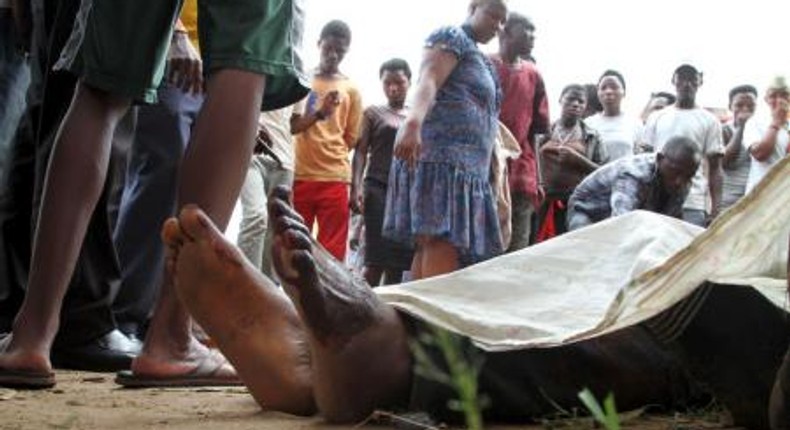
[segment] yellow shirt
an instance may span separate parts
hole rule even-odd
[[[342,77],[330,79],[315,76],[312,83],[312,91],[295,109],[295,113],[309,114],[316,111],[320,106],[326,94],[333,90],[338,90],[340,102],[332,115],[323,120],[318,121],[306,130],[295,136],[295,176],[296,180],[351,182],[351,166],[348,153],[356,146],[362,114],[362,101],[358,89],[349,79]]]
[[[198,27],[197,16],[197,0],[185,0],[180,15],[180,20],[187,30],[191,41],[195,48],[199,49]]]

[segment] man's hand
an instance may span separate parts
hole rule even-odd
[[[407,161],[410,168],[414,168],[419,157],[421,142],[421,125],[415,122],[407,121],[398,131],[395,140],[393,153],[396,158]]]
[[[777,102],[776,107],[772,110],[773,124],[781,128],[785,128],[787,124],[788,118],[788,113],[790,110],[790,102],[785,99],[781,99]]]
[[[322,102],[322,106],[318,109],[317,113],[321,119],[327,118],[333,115],[336,108],[340,103],[339,92],[336,90],[331,90],[325,97]]]
[[[752,117],[753,113],[751,112],[737,112],[734,118],[734,124],[736,128],[743,128],[748,119]]]
[[[255,154],[260,154],[264,152],[266,148],[272,148],[272,141],[267,129],[263,126],[260,126],[256,138],[256,143],[253,152]]]
[[[168,55],[168,65],[167,78],[170,83],[186,92],[191,92],[197,94],[203,92],[203,82],[202,62],[199,54],[189,39],[187,33],[180,31],[176,31],[173,35]]]
[[[360,214],[364,211],[364,200],[363,191],[361,186],[352,185],[350,193],[349,204],[350,209],[353,213]]]

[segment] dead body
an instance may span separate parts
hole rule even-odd
[[[366,418],[375,408],[420,408],[441,415],[452,393],[414,375],[409,339],[424,326],[403,318],[394,308],[382,302],[374,292],[310,242],[308,230],[287,203],[288,193],[280,188],[269,208],[275,222],[275,266],[283,281],[288,298],[243,259],[236,247],[226,242],[205,216],[194,207],[183,210],[178,220],[169,220],[163,234],[171,252],[170,264],[175,270],[177,290],[195,318],[216,340],[258,402],[265,407],[297,414],[311,414],[318,410],[330,422],[352,422]],[[732,411],[737,423],[754,429],[768,428],[768,404],[772,385],[790,336],[786,314],[748,288],[709,285],[677,305],[681,309],[702,299],[704,304],[690,321],[675,320],[673,308],[640,325],[592,340],[556,348],[487,353],[480,380],[481,390],[492,398],[492,407],[486,410],[489,419],[522,420],[556,412],[551,401],[567,409],[577,405],[576,393],[587,386],[599,395],[614,391],[621,411],[653,403],[673,407],[693,398],[698,387],[707,389]],[[720,318],[746,312],[750,319]],[[675,330],[680,322],[686,330]]]

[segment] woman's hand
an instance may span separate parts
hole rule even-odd
[[[396,158],[401,160],[405,160],[411,169],[415,167],[418,159],[421,145],[421,125],[418,121],[408,120],[404,124],[398,131],[395,140],[393,153]]]

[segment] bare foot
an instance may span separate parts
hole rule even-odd
[[[251,265],[236,246],[228,242],[204,213],[194,206],[187,206],[180,212],[178,220],[169,220],[164,226],[162,236],[169,250],[169,263],[178,295],[193,317],[218,345],[225,356],[229,358],[256,400],[263,406],[295,414],[304,415],[315,413],[315,404],[313,400],[309,350],[304,329],[293,305],[285,294]]]
[[[0,339],[0,386],[12,386],[16,388],[47,388],[55,385],[48,349],[39,347],[28,347],[17,342],[12,333]]]
[[[160,296],[151,326],[146,337],[143,350],[140,355],[133,360],[131,370],[135,377],[145,380],[168,379],[189,375],[200,377],[194,373],[200,369],[206,369],[217,379],[238,383],[240,382],[232,365],[220,354],[213,353],[209,348],[197,340],[192,334],[191,321],[182,306],[174,304],[179,300],[171,290],[168,295],[164,293]],[[167,247],[167,276],[171,278],[176,269],[175,265],[182,245],[191,239],[181,232],[177,219],[168,219],[163,228],[163,238]],[[178,232],[179,234],[170,234],[169,238],[164,237],[166,232]],[[170,280],[163,288],[173,288]]]
[[[318,244],[312,240],[307,229],[298,213],[288,203],[288,195],[285,189],[279,188],[274,191],[269,206],[270,218],[275,229],[273,259],[274,266],[288,294],[297,306],[300,314],[316,340],[325,345],[340,346],[375,323],[382,304],[364,280],[355,276]]]
[[[390,407],[406,398],[411,378],[411,359],[407,334],[399,317],[393,308],[383,303],[364,281],[355,277],[326,251],[313,242],[301,218],[289,205],[289,190],[277,187],[269,198],[269,215],[275,229],[273,259],[275,268],[307,328],[312,352],[314,393],[319,409],[327,420],[337,422],[352,422],[366,417],[377,408]]]

